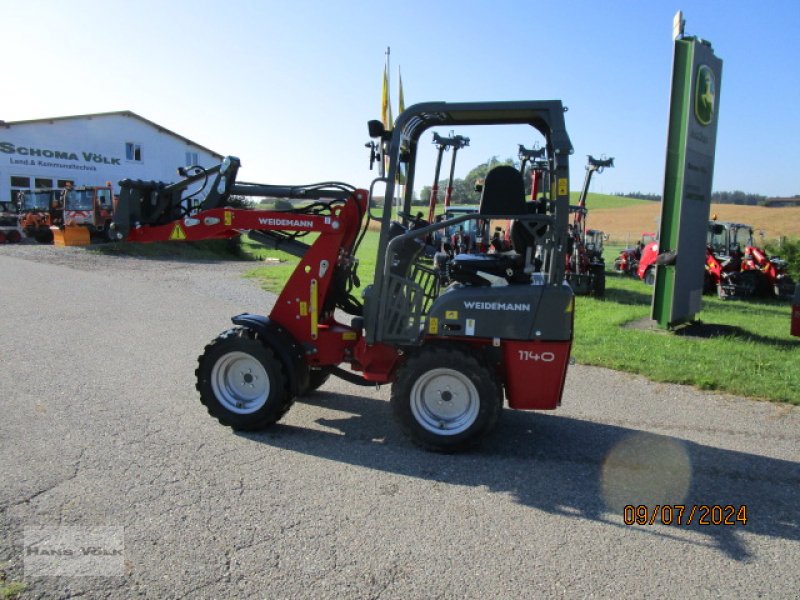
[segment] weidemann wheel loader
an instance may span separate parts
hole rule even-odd
[[[241,314],[231,318],[234,325],[209,344],[199,358],[196,387],[208,412],[223,424],[238,430],[260,430],[280,420],[297,398],[313,391],[333,375],[359,385],[391,384],[391,407],[402,429],[418,444],[432,450],[449,452],[467,449],[492,429],[501,412],[505,395],[511,409],[552,410],[560,404],[572,340],[574,298],[564,274],[569,212],[569,157],[572,152],[561,101],[523,101],[515,102],[457,103],[432,102],[414,105],[400,114],[393,130],[387,132],[378,120],[369,122],[371,162],[378,162],[380,173],[367,192],[342,183],[284,186],[236,182],[239,159],[230,156],[213,169],[195,168],[174,184],[123,180],[112,232],[117,238],[140,242],[230,238],[245,232],[258,241],[300,257],[300,261],[268,315]],[[417,151],[423,133],[432,127],[529,124],[543,136],[551,193],[538,201],[527,202],[521,172],[510,166],[498,166],[485,177],[479,211],[418,228],[410,228]],[[512,219],[514,254],[455,255],[451,260],[449,282],[444,289],[424,251],[424,239],[434,232],[472,219]],[[357,299],[352,290],[358,286],[356,250],[370,219],[381,222],[375,278]],[[287,211],[244,210],[225,207],[233,195],[307,200],[305,207]],[[382,187],[385,199],[400,198],[398,176],[404,177],[401,212],[394,214],[391,200],[378,209],[371,195]],[[303,234],[316,232],[314,243],[303,243]],[[202,187],[207,193],[201,201],[194,189]]]

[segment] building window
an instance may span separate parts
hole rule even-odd
[[[75,187],[73,186],[75,185],[73,180],[58,180],[57,183],[57,187],[59,188],[63,188],[69,186]]]
[[[198,165],[198,154],[195,152],[186,152],[186,162],[185,166],[189,167]]]
[[[53,179],[39,178],[35,178],[35,188],[51,188],[53,183]]]
[[[126,160],[131,161],[142,162],[141,145],[129,142],[125,144]]]
[[[10,183],[11,187],[22,188],[30,188],[30,178],[26,177],[14,176],[10,176]]]

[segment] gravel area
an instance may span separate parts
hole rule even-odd
[[[105,254],[82,247],[58,247],[33,243],[0,245],[0,256],[4,256],[65,267],[81,271],[123,273],[125,278],[145,282],[152,282],[158,286],[170,289],[186,289],[198,294],[229,302],[241,306],[243,312],[267,313],[275,300],[275,295],[261,289],[254,280],[243,278],[241,274],[261,264],[253,261],[229,261],[195,260],[167,257],[160,259]]]

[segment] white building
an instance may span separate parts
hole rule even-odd
[[[125,178],[171,182],[178,180],[177,168],[198,165],[209,167],[219,163],[223,156],[129,111],[103,113],[10,122],[0,121],[0,202],[14,199],[18,190],[52,187],[64,187],[68,181],[77,186],[101,186],[112,182],[116,195],[119,191],[119,181]]]

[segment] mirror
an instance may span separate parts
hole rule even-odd
[[[384,126],[382,122],[378,120],[369,120],[368,123],[368,130],[370,138],[379,138],[383,136],[386,132]]]

